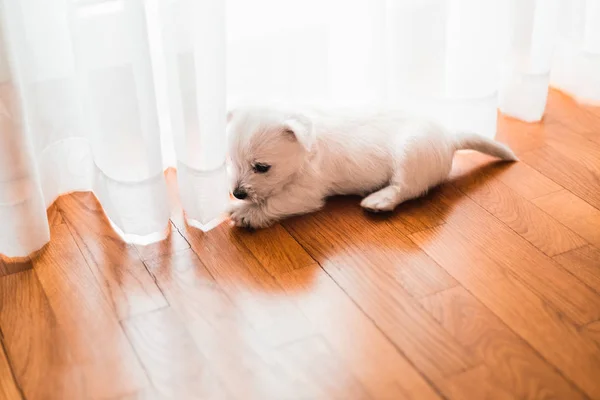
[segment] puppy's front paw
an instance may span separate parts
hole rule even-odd
[[[233,221],[236,226],[252,229],[256,229],[268,227],[272,222],[259,207],[251,203],[239,203],[231,206],[229,211],[231,220]]]
[[[364,209],[370,212],[374,213],[389,212],[393,210],[397,204],[388,194],[382,191],[380,191],[371,194],[362,200],[360,205]]]

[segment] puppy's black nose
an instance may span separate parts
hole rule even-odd
[[[245,199],[247,196],[247,192],[242,189],[238,188],[236,188],[233,192],[234,197],[241,200]]]

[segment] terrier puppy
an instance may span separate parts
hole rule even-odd
[[[432,121],[396,112],[365,113],[359,116],[355,114],[330,114],[319,111],[293,112],[271,108],[239,108],[228,114],[228,130],[233,196],[242,201],[230,207],[230,216],[236,225],[251,228],[263,228],[285,217],[312,212],[322,208],[327,196],[351,194],[366,195],[360,205],[371,213],[391,211],[402,202],[421,196],[431,188],[446,180],[451,169],[454,152],[463,149],[472,149],[508,161],[517,161],[516,156],[507,146],[473,133],[453,133]]]

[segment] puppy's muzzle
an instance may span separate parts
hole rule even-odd
[[[233,192],[233,196],[238,199],[243,200],[247,198],[248,194],[245,190],[238,187]]]

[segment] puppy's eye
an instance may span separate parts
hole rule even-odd
[[[271,165],[261,163],[257,163],[253,165],[253,168],[256,173],[265,173],[269,171],[271,167]]]

